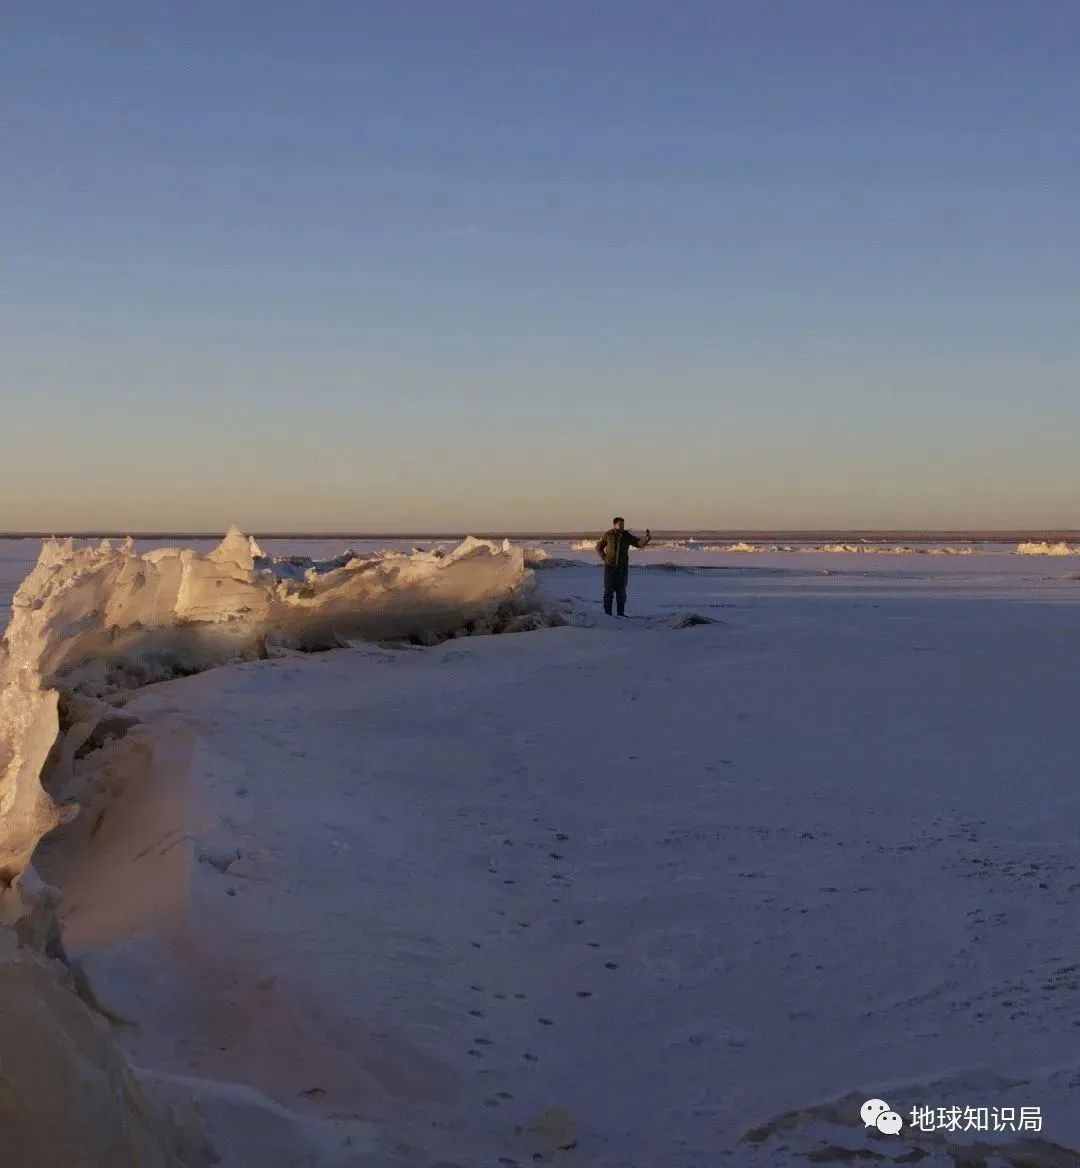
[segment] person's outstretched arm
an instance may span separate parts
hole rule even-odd
[[[638,548],[642,548],[646,546],[650,543],[652,538],[650,529],[646,529],[644,537],[639,539],[639,538],[629,533],[626,533],[627,540],[631,546]]]

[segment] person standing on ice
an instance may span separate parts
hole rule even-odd
[[[605,613],[611,615],[613,597],[616,601],[618,617],[624,616],[629,568],[629,547],[644,548],[651,540],[651,531],[646,529],[644,538],[640,539],[625,530],[625,519],[616,516],[612,521],[613,526],[597,542],[596,549],[604,564],[604,586],[603,605]]]

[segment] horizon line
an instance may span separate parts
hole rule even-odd
[[[979,542],[1008,542],[1026,539],[1041,539],[1048,542],[1080,538],[1080,529],[1048,528],[946,528],[937,529],[896,528],[698,528],[658,529],[651,533],[658,539],[684,538],[797,540],[838,538],[915,539],[919,540],[951,538]],[[469,535],[479,538],[568,540],[591,535],[601,528],[562,530],[487,530],[480,528],[437,531],[367,531],[342,529],[265,531],[240,529],[246,534],[262,540],[346,540],[369,541],[377,539],[412,540],[464,539]],[[0,531],[0,539],[123,539],[148,540],[181,539],[206,541],[223,539],[226,531],[103,529]]]

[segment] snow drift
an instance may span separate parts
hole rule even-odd
[[[93,696],[203,669],[226,661],[267,656],[279,651],[336,647],[355,639],[416,638],[429,641],[484,621],[505,606],[524,608],[532,580],[521,548],[469,538],[450,551],[346,555],[321,563],[270,559],[236,527],[207,555],[174,547],[137,555],[133,543],[76,548],[72,540],[44,542],[37,564],[15,594],[12,618],[0,650],[0,887],[8,887],[26,867],[39,838],[60,822],[65,813],[42,788],[39,778],[60,731],[58,690],[77,690]]]
[[[172,1109],[158,1104],[145,1092],[111,1034],[77,996],[62,965],[18,943],[14,931],[0,929],[0,998],[7,1008],[0,1011],[0,1048],[4,1053],[4,1090],[0,1095],[0,1128],[3,1132],[5,1165],[138,1165],[142,1168],[203,1168],[217,1161],[205,1144],[196,1113],[181,1117]]]

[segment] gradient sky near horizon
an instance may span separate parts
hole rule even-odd
[[[1079,6],[1007,0],[546,1],[310,3],[105,0],[97,6],[49,2],[6,13],[0,73],[0,530],[118,528],[365,530],[594,529],[618,511],[638,527],[1080,527],[1080,274]]]

